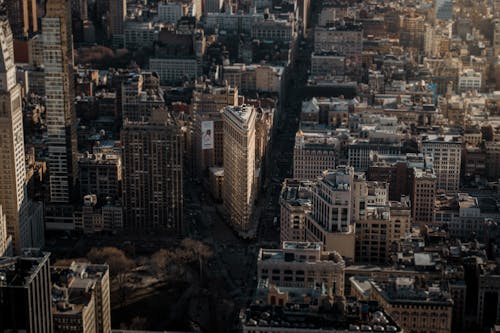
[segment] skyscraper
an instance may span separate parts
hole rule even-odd
[[[322,179],[317,182],[313,189],[311,213],[306,216],[306,240],[314,242],[322,241],[326,249],[330,251],[334,250],[339,252],[343,256],[349,258],[354,259],[355,255],[355,227],[352,221],[352,206],[353,200],[352,196],[354,180],[354,171],[352,167],[343,166],[339,166],[334,170],[324,171]]]
[[[20,39],[38,31],[37,11],[37,7],[36,0],[10,0],[5,2],[7,6],[7,13],[13,34],[16,39]]]
[[[194,174],[198,176],[204,175],[209,167],[219,167],[223,166],[223,123],[222,110],[227,106],[233,106],[238,104],[238,89],[229,85],[221,86],[214,86],[204,82],[197,85],[193,92],[192,107],[192,114],[195,119],[193,123],[193,135],[192,146],[194,165],[195,169]],[[203,122],[213,122],[213,148],[207,149],[202,145],[202,126]]]
[[[110,0],[109,3],[108,21],[109,23],[109,34],[112,38],[114,43],[123,43],[124,23],[127,13],[127,0]]]
[[[24,250],[23,255],[16,257],[0,257],[0,307],[0,332],[53,333],[51,309],[50,277],[49,258],[50,254],[36,249]]]
[[[224,124],[224,169],[223,202],[231,223],[238,232],[249,232],[251,225],[253,203],[255,195],[255,132],[256,112],[253,106],[241,105],[243,106],[228,106],[223,114]]]
[[[146,230],[151,229],[170,230],[175,232],[182,233],[182,219],[183,199],[182,136],[178,125],[172,116],[164,109],[154,109],[148,121],[131,121],[125,120],[121,136],[121,140],[123,148],[122,158],[123,192],[123,202],[125,222],[125,228],[135,230]]]
[[[13,246],[17,250],[27,246],[28,228],[25,220],[21,220],[20,216],[26,200],[24,187],[26,175],[25,166],[24,143],[22,116],[21,86],[16,82],[16,70],[14,62],[13,39],[10,27],[6,17],[0,17],[0,134],[0,204],[3,208],[3,212],[6,216],[8,234],[12,235]]]
[[[44,48],[43,54],[45,70],[46,110],[48,141],[48,150],[49,156],[48,161],[50,189],[50,203],[67,203],[71,201],[72,190],[77,177],[76,154],[77,150],[76,117],[74,110],[73,52],[71,22],[71,0],[46,0],[46,15],[42,20]]]

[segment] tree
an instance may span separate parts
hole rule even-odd
[[[213,252],[211,248],[200,241],[189,238],[185,238],[181,243],[181,247],[185,249],[189,253],[192,260],[198,260],[199,266],[199,273],[200,279],[202,276],[202,271],[204,260],[205,260],[213,255]]]
[[[153,270],[157,273],[161,274],[165,274],[166,271],[169,265],[175,258],[175,253],[172,252],[165,249],[160,249],[152,255],[151,260],[151,266]]]
[[[126,256],[126,254],[121,250],[117,248],[113,247],[105,247],[103,248],[92,248],[87,255],[88,260],[93,263],[100,264],[107,264],[109,267],[110,277],[116,281],[123,301],[126,296],[125,286],[127,273],[132,269],[134,265],[134,261]]]

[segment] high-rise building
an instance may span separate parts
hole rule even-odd
[[[238,105],[238,89],[228,85],[219,87],[204,83],[197,85],[193,93],[192,106],[192,114],[194,117],[192,147],[194,162],[195,174],[200,176],[211,167],[222,167],[224,162],[223,158],[223,121],[222,112],[226,106],[234,106]],[[208,122],[213,122],[213,148],[208,148],[202,145],[202,126]]]
[[[226,212],[233,227],[240,232],[248,232],[251,226],[253,207],[253,203],[255,196],[255,132],[256,112],[253,106],[241,105],[243,106],[227,106],[223,114],[224,124],[224,168],[223,201]]]
[[[151,229],[170,230],[175,232],[182,233],[183,188],[182,143],[182,135],[177,123],[171,115],[164,109],[155,109],[148,121],[140,121],[134,122],[125,120],[121,136],[121,140],[123,148],[122,158],[124,227],[132,230]]]
[[[439,190],[443,190],[449,192],[457,192],[459,189],[462,151],[462,141],[460,136],[446,135],[440,136],[432,135],[422,136],[423,155],[429,155],[433,157],[434,163],[433,165],[435,174],[437,178],[436,187]]]
[[[400,45],[402,46],[423,49],[424,43],[424,28],[425,18],[411,11],[408,15],[405,15],[400,18]]]
[[[223,6],[224,2],[223,0],[203,0],[203,12],[204,14],[211,13],[219,13],[221,10]]]
[[[339,166],[333,171],[324,171],[322,179],[317,182],[313,189],[311,213],[306,218],[306,241],[322,242],[327,250],[331,251],[335,250],[345,257],[352,259],[355,257],[355,228],[352,222],[352,192],[354,172],[353,167]]]
[[[429,170],[423,170],[418,168],[414,168],[411,173],[412,182],[411,183],[411,195],[412,215],[414,223],[419,224],[431,223],[434,222],[434,218],[436,194],[436,176]]]
[[[52,333],[53,331],[51,310],[49,254],[36,249],[24,250],[22,255],[17,257],[4,257],[0,258],[0,298],[0,332]]]
[[[5,214],[3,212],[1,204],[0,207],[0,256],[5,256],[7,255],[10,248],[11,238],[12,237],[8,235],[7,230],[7,223]]]
[[[110,37],[112,37],[114,42],[118,40],[123,37],[124,29],[124,25],[125,19],[127,15],[127,0],[110,0],[109,3],[108,19],[109,25],[109,33]]]
[[[331,170],[335,168],[335,164],[336,144],[338,140],[330,135],[330,133],[302,132],[304,131],[300,130],[296,133],[293,160],[293,174],[295,179],[303,179],[314,180],[322,175],[325,170]]]
[[[44,44],[44,50],[43,54],[45,71],[46,111],[48,139],[48,163],[50,190],[50,203],[69,203],[71,200],[73,188],[77,178],[77,156],[76,113],[74,109],[73,47],[71,25],[71,2],[66,0],[47,0],[46,5],[46,15],[42,20],[42,24]]]
[[[3,212],[6,216],[8,234],[12,236],[12,245],[17,252],[23,247],[30,247],[30,230],[29,220],[22,218],[22,210],[26,208],[27,200],[25,189],[25,182],[26,176],[24,146],[21,86],[16,81],[16,70],[14,62],[13,41],[11,30],[7,18],[3,16],[0,20],[0,39],[1,43],[0,56],[0,168],[0,204],[3,208]]]
[[[307,213],[309,213],[311,209],[311,199],[313,183],[311,181],[296,179],[285,179],[281,192],[279,201],[280,205],[280,242],[291,241],[306,241],[306,234],[305,222]]]
[[[16,39],[21,39],[30,35],[38,31],[37,10],[37,5],[36,0],[10,0],[5,2],[7,11],[7,15],[10,23],[13,34]]]
[[[107,265],[99,265],[73,262],[68,266],[51,267],[52,279],[52,296],[53,302],[52,306],[53,320],[53,324],[55,332],[86,332],[107,333],[111,333],[109,273],[109,269]]]

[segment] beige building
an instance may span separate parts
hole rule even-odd
[[[257,263],[257,268],[258,280],[267,279],[276,285],[286,287],[313,288],[318,284],[324,283],[330,296],[344,296],[344,275],[345,263],[341,256],[335,251],[325,251],[322,243],[296,242],[284,242],[281,249],[261,249],[258,256]]]
[[[419,169],[420,168],[413,168],[411,172],[412,182],[411,192],[412,214],[414,223],[419,224],[434,223],[434,218],[436,194],[436,177],[432,171]]]
[[[43,246],[43,220],[35,219],[32,209],[36,206],[29,201],[25,190],[26,174],[24,143],[21,87],[16,81],[16,68],[14,62],[13,40],[7,17],[2,17],[0,22],[0,134],[0,201],[7,224],[7,232],[12,238],[12,245],[15,252],[19,252],[22,248]]]
[[[333,170],[335,167],[335,159],[337,139],[328,133],[324,133],[304,132],[300,130],[296,133],[293,160],[293,172],[294,178],[299,179],[315,180],[322,175],[325,170]]]
[[[253,203],[256,194],[255,189],[255,132],[256,112],[254,107],[243,105],[241,106],[230,106],[226,108],[223,114],[224,124],[224,169],[223,200],[225,209],[231,224],[238,232],[249,232],[252,223]]]
[[[423,49],[424,45],[424,29],[425,17],[419,15],[413,12],[411,12],[406,15],[402,15],[400,18],[400,46],[415,48],[419,49]]]
[[[8,235],[7,230],[7,223],[5,214],[3,212],[1,204],[0,207],[0,257],[10,255],[9,250],[10,250],[11,242],[11,236]]]
[[[399,244],[400,240],[410,231],[411,225],[411,212],[409,202],[390,202],[388,206],[374,207],[367,208],[365,219],[361,220],[356,223],[356,261],[361,262],[375,264],[383,264],[388,263],[393,246]]]
[[[51,268],[52,284],[52,311],[54,331],[56,332],[111,333],[111,321],[109,275],[109,269],[107,265],[96,265],[85,263],[73,262],[69,267],[57,266]]]
[[[306,230],[305,226],[306,216],[310,212],[311,208],[312,182],[298,179],[285,179],[281,192],[279,201],[280,205],[280,240],[282,243],[286,241],[306,241]]]
[[[440,287],[430,287],[426,290],[418,289],[414,284],[414,280],[410,278],[398,278],[384,283],[379,283],[371,282],[371,289],[370,298],[378,302],[389,315],[407,332],[411,333],[423,332],[450,333],[452,324],[452,314],[453,302],[449,294],[441,290]]]
[[[337,251],[344,257],[354,260],[355,254],[355,227],[352,223],[352,202],[351,198],[354,172],[353,167],[339,166],[335,171],[325,171],[322,178],[317,182],[313,188],[312,203],[311,213],[306,216],[306,240],[314,242],[322,242],[328,251]]]
[[[248,65],[239,63],[236,64],[224,66],[224,80],[228,82],[229,85],[237,88],[242,91],[256,91],[281,94],[283,85],[284,67],[255,64]]]
[[[433,156],[433,168],[437,178],[436,187],[439,190],[443,190],[449,192],[456,192],[459,190],[460,180],[461,161],[462,151],[462,141],[460,136],[446,135],[436,136],[438,135],[424,135],[422,139],[423,154]]]

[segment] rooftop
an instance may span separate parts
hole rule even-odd
[[[50,254],[37,249],[24,249],[22,255],[15,257],[0,257],[0,286],[15,287],[26,287],[36,275],[43,264],[44,265],[49,259]]]

